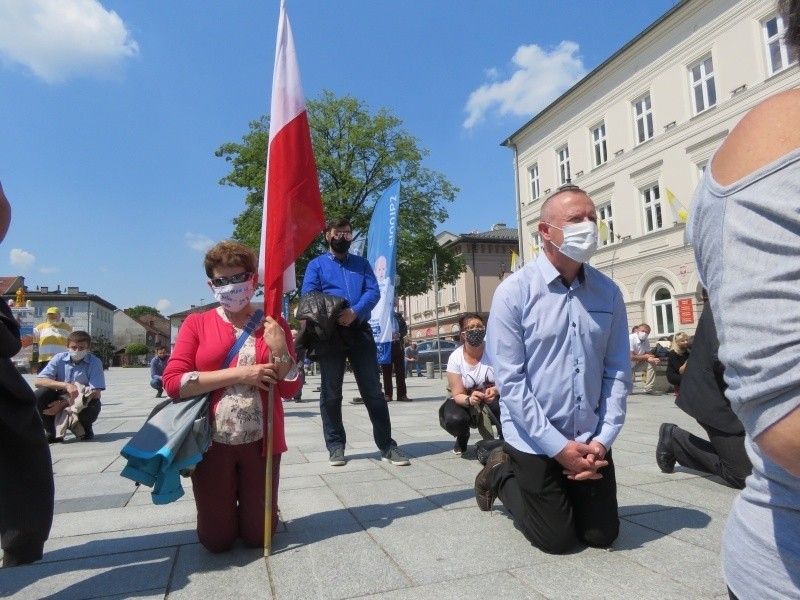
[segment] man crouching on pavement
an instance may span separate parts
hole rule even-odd
[[[63,441],[63,435],[56,434],[56,417],[64,410],[80,401],[78,397],[82,388],[88,388],[89,392],[82,406],[73,411],[82,428],[81,439],[85,441],[93,439],[93,424],[98,418],[101,408],[100,396],[105,387],[103,367],[100,359],[89,353],[91,338],[87,332],[75,331],[68,336],[68,351],[56,354],[38,375],[35,381],[37,405],[50,443],[57,443]]]
[[[609,547],[619,535],[619,524],[615,474],[611,448],[624,422],[627,396],[632,388],[626,310],[619,289],[608,277],[586,263],[597,249],[598,233],[596,209],[588,195],[575,185],[565,184],[543,203],[538,230],[545,243],[542,253],[499,286],[492,302],[486,346],[500,393],[501,419],[505,444],[493,453],[475,481],[476,499],[481,510],[489,510],[498,497],[528,540],[543,552],[563,554],[581,541],[595,547]]]

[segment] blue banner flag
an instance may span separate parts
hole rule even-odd
[[[399,335],[394,317],[394,287],[396,268],[396,255],[400,181],[396,179],[385,191],[374,207],[367,238],[367,258],[375,273],[380,289],[380,301],[372,310],[370,324],[377,345],[378,363],[383,364],[391,363],[391,345],[394,334]]]

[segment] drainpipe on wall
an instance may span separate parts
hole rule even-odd
[[[508,138],[504,145],[511,148],[514,153],[514,173],[515,195],[516,210],[518,234],[518,254],[520,262],[519,268],[524,265],[523,244],[521,209],[518,168],[518,155],[517,146]]]
[[[476,270],[475,262],[476,244],[472,242],[472,252],[473,284],[475,298],[476,312],[481,313],[481,300],[479,292],[479,279]]]

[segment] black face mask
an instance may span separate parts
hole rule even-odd
[[[338,239],[332,238],[330,241],[330,245],[333,251],[337,253],[342,254],[347,253],[351,245],[351,240],[347,240],[343,237]]]
[[[486,332],[486,328],[480,329],[465,330],[465,340],[469,345],[473,347],[477,347],[481,345],[485,338]]]

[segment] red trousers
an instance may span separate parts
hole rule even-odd
[[[211,552],[224,552],[231,548],[236,539],[240,537],[248,547],[264,547],[266,458],[261,455],[263,442],[259,441],[238,445],[231,445],[213,442],[192,475],[193,488],[197,511],[197,532],[200,543]],[[273,457],[272,496],[272,534],[276,531],[277,523],[279,473],[281,455],[276,453]]]

